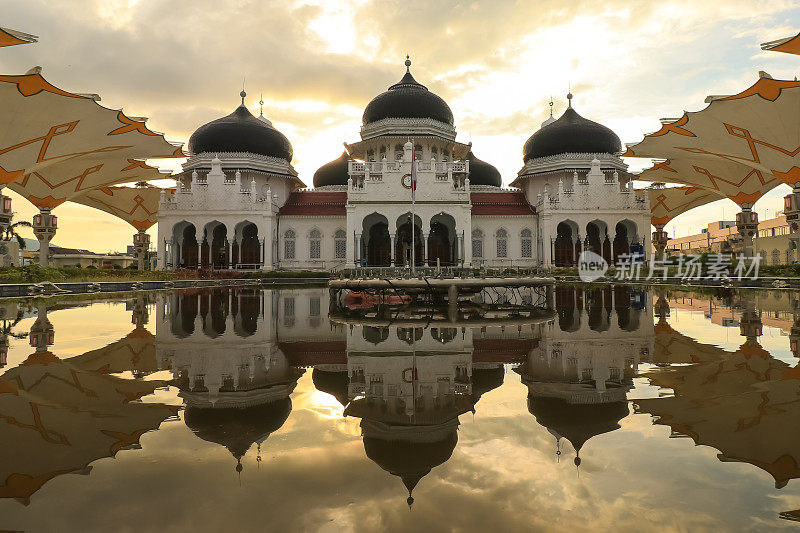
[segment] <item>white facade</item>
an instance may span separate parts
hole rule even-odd
[[[287,160],[248,153],[195,154],[184,166],[184,183],[172,198],[163,198],[159,210],[159,268],[187,268],[333,270],[357,266],[409,266],[413,255],[418,265],[491,267],[575,266],[582,250],[594,250],[613,264],[619,255],[634,252],[650,255],[650,210],[647,197],[636,197],[625,163],[612,153],[572,153],[574,147],[564,148],[566,153],[527,160],[510,189],[478,182],[475,168],[470,168],[471,145],[457,143],[455,126],[432,118],[385,118],[364,124],[360,141],[346,146],[350,160],[335,183],[305,190]],[[413,207],[411,188],[412,165],[416,166],[417,186]],[[542,128],[558,123],[550,119]]]

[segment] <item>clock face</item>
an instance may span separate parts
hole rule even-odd
[[[411,181],[411,174],[406,174],[402,176],[401,180],[402,186],[406,188],[406,189],[410,189],[412,184]]]

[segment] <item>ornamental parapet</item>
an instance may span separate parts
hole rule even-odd
[[[384,174],[406,172],[410,171],[410,166],[408,163],[391,161],[367,162],[350,161],[348,169],[350,177],[359,176],[369,176],[369,179],[381,181]],[[434,161],[428,162],[416,161],[418,173],[434,173],[438,176],[449,176],[453,174],[463,174],[469,172],[469,161],[444,161],[440,162]]]
[[[412,136],[432,136],[441,137],[451,141],[455,140],[456,136],[455,128],[452,125],[429,118],[387,118],[362,126],[361,131],[361,139],[366,140],[381,136],[411,135]]]

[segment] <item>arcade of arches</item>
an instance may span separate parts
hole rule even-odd
[[[172,239],[173,247],[168,252],[168,264],[174,268],[257,269],[264,265],[264,242],[258,231],[256,224],[244,220],[230,229],[223,222],[213,221],[202,226],[200,234],[195,224],[183,221],[173,226]]]
[[[577,223],[571,220],[562,221],[557,225],[556,236],[552,243],[553,259],[555,266],[564,267],[576,266],[581,253],[585,251],[591,251],[602,257],[610,264],[615,264],[619,256],[623,254],[642,253],[643,249],[643,244],[638,232],[637,224],[628,219],[617,222],[611,234],[608,225],[604,221],[597,219],[585,225],[583,237]]]
[[[463,261],[463,232],[457,234],[455,220],[451,215],[440,213],[430,218],[427,232],[424,232],[421,218],[415,214],[413,225],[410,213],[403,214],[391,223],[394,232],[390,232],[390,223],[384,215],[373,213],[364,218],[362,224],[362,234],[356,235],[357,251],[361,264],[368,266],[406,266],[412,262],[412,242],[414,262],[418,266],[451,266]]]

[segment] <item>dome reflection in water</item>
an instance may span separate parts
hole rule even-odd
[[[456,307],[445,302],[412,303],[368,297],[330,301],[328,290],[197,289],[142,295],[125,301],[131,329],[122,338],[76,356],[59,356],[57,318],[105,304],[40,300],[31,307],[4,305],[0,365],[0,498],[14,499],[33,508],[52,497],[42,488],[68,473],[86,474],[68,485],[77,495],[93,487],[93,462],[124,450],[151,458],[170,477],[169,454],[141,437],[150,431],[179,427],[186,435],[182,445],[220,451],[190,465],[203,471],[219,461],[227,479],[250,491],[268,490],[274,499],[282,490],[271,480],[309,446],[346,463],[352,479],[338,488],[344,501],[354,497],[410,509],[422,520],[452,494],[477,490],[463,474],[503,485],[474,461],[500,461],[517,446],[532,458],[523,475],[555,477],[557,484],[593,487],[605,482],[609,459],[624,450],[634,463],[639,455],[624,444],[631,440],[661,450],[666,436],[687,438],[706,447],[684,448],[658,459],[674,472],[673,482],[686,487],[680,464],[705,464],[707,476],[733,475],[721,463],[738,463],[742,473],[769,476],[768,488],[749,481],[748,494],[785,495],[761,511],[758,520],[798,519],[800,502],[790,481],[800,476],[797,459],[800,440],[795,421],[800,412],[800,378],[796,366],[800,336],[799,304],[795,294],[777,292],[698,294],[595,285],[579,287],[559,286],[551,293],[488,290],[463,298]],[[698,338],[695,325],[709,323],[730,333],[726,342]],[[326,419],[309,407],[320,393],[340,407]],[[319,472],[335,468],[316,463],[303,483],[317,484]],[[646,470],[624,471],[634,481],[648,479]],[[672,499],[649,502],[653,509],[672,508]],[[212,484],[203,489],[213,499],[221,489]],[[706,481],[692,480],[701,499]],[[767,336],[768,328],[780,328],[786,336]],[[155,400],[172,394],[177,406]],[[354,432],[342,433],[340,424],[349,421]],[[652,418],[653,435],[641,436]],[[358,491],[361,480],[371,488]]]

